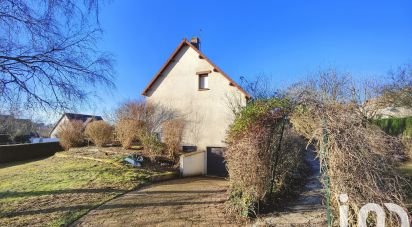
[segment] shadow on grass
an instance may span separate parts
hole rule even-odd
[[[54,156],[52,155],[50,156],[46,156],[33,159],[26,160],[22,161],[17,161],[4,163],[0,163],[0,169],[10,167],[26,164],[31,162],[40,161],[48,158]]]
[[[94,208],[97,206],[93,205],[75,205],[77,206],[72,206],[56,207],[43,209],[29,210],[19,211],[7,212],[9,213],[4,212],[0,212],[0,217],[6,217],[10,218],[15,217],[26,215],[34,215],[51,213],[55,212],[70,211],[89,210]]]
[[[221,189],[223,190],[208,190],[194,191],[190,190],[174,191],[139,191],[129,193],[131,194],[143,194],[141,195],[148,194],[179,194],[177,193],[186,194],[201,194],[206,193],[204,194],[217,193],[224,192],[228,191],[225,189]]]
[[[192,201],[188,202],[182,201],[173,201],[154,203],[138,203],[116,204],[106,204],[98,208],[98,210],[123,209],[121,208],[144,208],[156,206],[174,206],[193,205],[197,205],[216,204],[223,203],[227,200],[220,200],[218,201]],[[0,217],[15,217],[25,215],[33,215],[50,213],[57,212],[76,210],[89,210],[95,208],[95,205],[78,205],[74,206],[66,206],[41,209],[34,210],[16,211],[8,213],[0,213]]]
[[[127,191],[123,190],[107,188],[104,188],[100,189],[68,189],[60,190],[40,191],[34,191],[20,192],[12,191],[0,192],[0,198],[8,198],[25,197],[38,196],[47,195],[68,194],[73,193],[71,194],[86,193],[123,193]]]

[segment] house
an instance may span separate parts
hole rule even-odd
[[[36,128],[36,123],[32,122],[33,121],[29,119],[25,119],[17,118],[12,115],[0,115],[0,144],[17,143],[29,143],[31,137],[35,137],[39,135],[38,134]]]
[[[58,136],[59,131],[63,125],[67,122],[76,121],[82,121],[85,128],[89,122],[102,120],[104,119],[100,116],[87,115],[83,114],[69,113],[64,113],[58,121],[53,128],[50,133],[50,138],[57,138]]]
[[[383,108],[377,111],[376,116],[378,118],[403,118],[412,116],[412,109],[405,107],[385,107],[387,108]]]
[[[380,119],[391,118],[402,118],[411,117],[412,115],[412,109],[409,107],[405,106],[401,107],[397,107],[388,105],[385,101],[383,102],[382,102],[380,97],[375,97],[377,98],[373,98],[366,101],[362,110],[370,118]]]
[[[189,174],[191,175],[198,174],[225,175],[226,169],[224,163],[223,155],[225,144],[225,138],[228,127],[234,120],[234,115],[233,111],[234,104],[238,106],[242,106],[246,105],[247,100],[251,98],[249,94],[215,64],[204,55],[200,49],[200,39],[195,37],[190,40],[183,39],[166,62],[154,76],[142,93],[146,98],[147,102],[167,107],[175,111],[186,123],[183,135],[183,150],[198,151],[193,154],[188,154],[188,159],[192,160],[187,164],[196,169]],[[196,156],[191,156],[195,154],[199,154]]]

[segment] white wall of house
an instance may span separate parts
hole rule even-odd
[[[400,118],[408,117],[412,116],[412,109],[404,107],[388,107],[377,111],[376,116],[380,118],[389,118],[393,117]]]
[[[50,134],[50,138],[57,138],[57,136],[59,132],[59,131],[64,124],[70,120],[66,117],[68,116],[63,116],[63,117],[58,123],[58,124],[53,130]]]
[[[199,55],[193,48],[186,45],[179,52],[175,57],[173,62],[169,65],[147,93],[147,101],[162,105],[173,109],[186,121],[186,125],[183,138],[183,145],[196,145],[198,149],[205,151],[207,146],[220,147],[225,147],[224,141],[228,127],[233,122],[234,116],[230,107],[229,102],[236,102],[246,106],[246,96],[237,87],[230,85],[230,81],[219,72],[215,72],[213,66],[204,59],[199,58]],[[199,76],[197,72],[210,71],[208,75],[208,86],[209,90],[199,90]]]
[[[196,151],[198,152],[188,153],[180,156],[180,163],[179,161],[180,167],[180,172],[183,177],[189,176],[204,175],[206,174],[206,152],[204,151]]]

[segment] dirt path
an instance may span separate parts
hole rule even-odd
[[[139,190],[128,193],[103,205],[97,209],[92,211],[74,223],[73,226],[190,226],[195,225],[210,226],[233,225],[225,217],[223,213],[224,207],[224,203],[226,199],[227,181],[219,178],[195,177],[197,178],[186,178],[168,181]]]
[[[322,185],[320,181],[320,169],[319,160],[314,157],[316,157],[313,151],[306,151],[305,156],[305,160],[310,167],[311,171],[303,190],[299,197],[294,201],[289,204],[283,212],[273,213],[266,216],[260,219],[256,222],[257,227],[266,225],[275,226],[325,226],[325,212],[326,214],[325,208],[322,204]]]

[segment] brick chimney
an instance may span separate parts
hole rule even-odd
[[[200,39],[197,37],[192,37],[190,41],[190,43],[198,49],[200,50]]]

